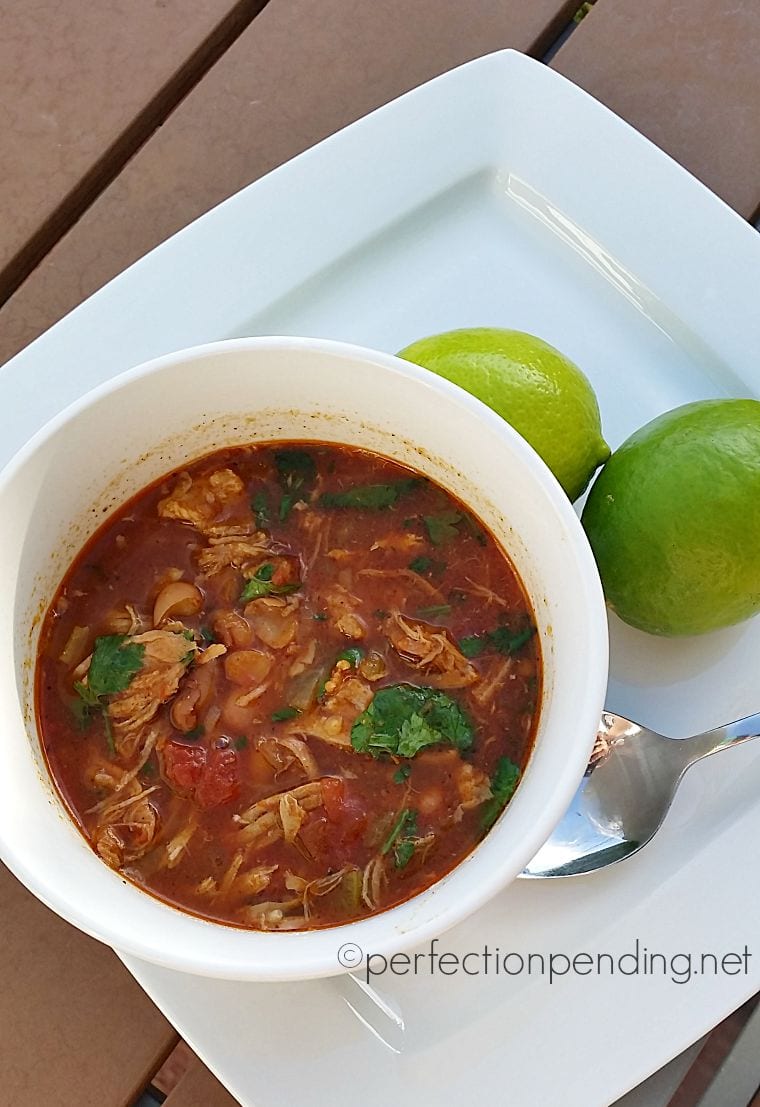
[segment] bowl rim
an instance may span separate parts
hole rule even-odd
[[[0,494],[12,484],[17,474],[44,444],[77,415],[99,401],[144,378],[193,360],[264,350],[319,353],[345,360],[355,360],[419,381],[454,402],[474,420],[485,420],[506,443],[520,465],[538,482],[573,544],[588,617],[583,645],[590,662],[574,711],[580,727],[588,725],[590,750],[606,692],[608,673],[608,630],[603,591],[590,546],[568,497],[544,462],[522,436],[487,405],[457,385],[398,356],[353,343],[301,336],[265,335],[220,340],[166,353],[130,368],[85,393],[45,423],[0,470]],[[402,904],[359,921],[309,931],[265,932],[282,947],[273,964],[232,964],[223,957],[213,963],[167,945],[161,951],[129,930],[98,921],[65,890],[65,883],[35,867],[0,834],[0,856],[11,871],[45,904],[76,927],[117,950],[172,969],[221,978],[267,981],[305,980],[354,970],[359,966],[338,964],[335,952],[343,938],[355,938],[367,923],[390,916],[439,887],[444,877]],[[556,774],[551,804],[559,814],[543,828],[541,841],[510,848],[520,867],[516,872],[491,868],[460,902],[452,902],[429,919],[397,933],[388,925],[383,940],[374,939],[371,952],[388,956],[438,936],[479,909],[518,876],[569,804],[586,767],[579,750]],[[247,931],[197,916],[199,922],[221,933]],[[134,885],[135,889],[171,911],[191,915]],[[489,831],[488,838],[499,836],[499,822]],[[470,853],[451,870],[454,874],[474,853]],[[60,803],[60,796],[49,772],[51,786]],[[306,954],[305,945],[324,948]]]

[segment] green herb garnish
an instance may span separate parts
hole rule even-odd
[[[364,656],[364,651],[358,647],[349,647],[338,654],[335,661],[345,660],[349,662],[353,668],[357,668]]]
[[[394,849],[394,862],[396,868],[402,868],[406,866],[414,854],[416,847],[416,838],[412,837],[405,837],[396,842]]]
[[[481,825],[484,831],[490,829],[494,824],[514,793],[519,781],[521,774],[519,767],[509,758],[504,756],[498,759],[495,771],[490,782],[492,797],[483,803],[481,815]]]
[[[294,718],[301,714],[299,709],[293,706],[286,706],[271,713],[271,720],[274,722],[279,722],[289,720]]]
[[[404,783],[409,777],[411,773],[411,766],[407,764],[399,766],[393,774],[393,781],[398,784]]]
[[[460,513],[452,510],[447,510],[435,515],[427,515],[423,517],[431,543],[436,546],[444,545],[454,540],[458,535],[457,527],[463,518]]]
[[[204,643],[209,644],[216,642],[216,639],[214,633],[210,627],[204,625],[200,628],[199,633],[201,638]]]
[[[437,575],[443,572],[446,568],[446,563],[443,561],[438,561],[426,556],[418,556],[411,561],[408,566],[409,569],[421,575],[427,575],[432,574]]]
[[[240,751],[248,747],[248,738],[245,736],[240,736],[235,739],[233,745],[236,750]]]
[[[530,625],[515,633],[504,625],[484,634],[467,636],[459,640],[458,645],[461,652],[468,659],[476,658],[486,650],[491,649],[506,655],[513,654],[523,647],[532,637],[537,629]]]
[[[306,502],[316,476],[316,465],[310,454],[302,450],[285,450],[276,452],[274,459],[279,481],[284,493],[279,508],[279,519],[284,522],[297,502]]]
[[[101,697],[118,693],[125,690],[142,666],[145,649],[143,644],[128,642],[126,635],[111,635],[97,638],[95,644],[89,669],[87,675],[87,685],[78,682],[75,686],[82,699],[87,703],[94,706]]]
[[[487,636],[477,635],[463,637],[459,640],[458,645],[461,652],[466,658],[471,659],[478,657],[487,647],[488,641]]]
[[[412,809],[404,809],[399,814],[394,823],[388,836],[380,850],[381,855],[386,855],[392,848],[394,853],[394,863],[397,868],[404,868],[415,852],[417,829],[417,812]]]
[[[199,724],[187,732],[183,732],[183,736],[186,740],[195,741],[205,734],[205,727],[201,724]]]
[[[511,654],[516,652],[525,645],[534,635],[536,628],[530,625],[517,632],[513,632],[506,626],[499,627],[487,636],[494,649],[503,654]]]
[[[245,603],[264,596],[288,594],[297,590],[301,587],[301,582],[293,582],[281,585],[272,584],[272,579],[275,569],[271,563],[264,563],[256,572],[253,577],[248,580],[240,596],[240,602]]]
[[[313,613],[312,618],[315,621],[322,622],[326,621],[328,616],[325,612]]]
[[[356,751],[380,757],[387,753],[404,757],[413,757],[423,748],[440,743],[449,744],[462,751],[471,747],[473,739],[473,730],[471,722],[456,702],[444,693],[432,688],[398,684],[378,689],[366,710],[354,722],[351,733],[352,746]]]
[[[75,682],[74,687],[83,704],[80,717],[84,725],[84,717],[94,710],[100,710],[103,715],[106,738],[110,752],[114,750],[111,726],[104,697],[124,691],[141,668],[145,650],[145,645],[129,642],[127,635],[112,635],[96,638],[86,682]]]
[[[405,836],[407,832],[416,832],[417,814],[413,809],[403,809],[396,818],[387,837],[380,850],[381,855],[387,854],[399,837]]]
[[[421,575],[428,573],[431,570],[434,563],[432,558],[425,556],[419,556],[410,561],[408,568],[413,571]]]
[[[450,614],[452,609],[450,604],[439,604],[417,609],[417,614],[424,617],[441,617]]]
[[[380,510],[394,507],[400,498],[418,486],[420,482],[417,477],[386,484],[370,484],[356,487],[340,492],[326,492],[321,495],[319,501],[320,506],[330,508],[347,508],[371,510]]]
[[[257,527],[261,529],[267,529],[270,523],[270,517],[268,499],[265,491],[260,490],[255,493],[251,503],[251,506],[254,513]]]

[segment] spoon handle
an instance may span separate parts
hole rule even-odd
[[[760,736],[760,714],[755,714],[698,735],[685,739],[677,740],[682,749],[684,757],[684,770],[697,761],[720,751],[753,739]]]

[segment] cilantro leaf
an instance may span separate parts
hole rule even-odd
[[[472,659],[477,657],[489,648],[506,655],[515,653],[528,643],[536,632],[536,628],[531,624],[518,631],[514,631],[506,626],[499,626],[495,630],[462,638],[458,643],[459,649],[466,658]]]
[[[393,775],[393,782],[399,784],[404,783],[409,777],[411,773],[411,766],[408,764],[403,764],[397,768]]]
[[[364,651],[358,647],[349,647],[339,653],[335,659],[336,662],[342,660],[348,661],[353,668],[357,669],[364,656]]]
[[[470,635],[459,640],[458,645],[461,652],[466,658],[471,659],[478,657],[487,647],[487,639],[480,635]]]
[[[456,702],[444,693],[429,687],[419,687],[406,684],[396,684],[379,689],[366,709],[353,724],[351,732],[352,747],[356,750],[377,757],[389,754],[411,757],[427,746],[440,743],[452,745],[462,752],[471,747],[473,739],[473,728],[471,722]]]
[[[255,493],[251,505],[254,513],[257,527],[261,529],[265,529],[269,527],[270,519],[269,508],[267,496],[265,490],[260,490]]]
[[[303,450],[294,449],[275,452],[274,458],[279,482],[284,492],[279,509],[279,519],[285,521],[296,503],[305,502],[316,478],[316,465],[310,454]]]
[[[115,752],[110,720],[103,697],[124,691],[141,668],[145,650],[144,645],[128,641],[128,635],[110,635],[96,638],[86,682],[74,682],[74,688],[83,703],[79,714],[81,725],[85,725],[92,710],[100,710],[102,714],[106,739],[110,752]]]
[[[402,868],[406,866],[414,854],[416,847],[416,839],[405,837],[397,842],[394,848],[394,862],[396,868]]]
[[[432,558],[424,556],[419,556],[410,561],[408,568],[413,571],[421,575],[426,573],[431,570],[434,563]]]
[[[393,850],[395,868],[402,868],[406,866],[414,854],[417,842],[417,812],[412,809],[403,809],[399,814],[392,827],[389,835],[380,850],[382,856]]]
[[[427,515],[423,518],[431,543],[436,546],[441,546],[455,539],[458,535],[457,526],[462,520],[462,515],[458,512],[451,510],[447,510],[435,515]]]
[[[321,495],[319,501],[320,506],[331,508],[348,508],[372,510],[381,510],[395,506],[399,499],[417,487],[420,482],[417,477],[386,484],[370,484],[356,487],[340,492],[326,492]]]
[[[422,749],[428,746],[436,744],[440,741],[440,734],[420,715],[415,712],[403,722],[400,730],[397,750],[398,756],[413,757]]]
[[[245,603],[264,596],[288,594],[297,590],[301,587],[301,583],[297,581],[279,585],[272,584],[272,578],[274,574],[274,565],[266,563],[259,567],[252,578],[247,581],[240,596],[240,602]]]
[[[270,719],[274,722],[286,721],[296,717],[301,713],[299,709],[293,706],[286,706],[271,713]]]
[[[450,614],[452,609],[450,604],[439,604],[417,609],[417,614],[424,617],[442,617]]]
[[[421,575],[425,575],[430,574],[437,575],[445,571],[446,567],[446,562],[442,561],[438,561],[426,556],[418,556],[411,561],[408,566],[409,569]]]
[[[389,834],[382,846],[380,850],[381,855],[387,854],[399,838],[416,833],[417,817],[417,812],[412,809],[402,809],[394,822]]]
[[[525,645],[534,635],[536,629],[533,625],[529,625],[517,632],[512,632],[507,626],[500,626],[488,635],[489,640],[494,649],[503,654],[511,654],[516,652]]]
[[[87,694],[97,699],[105,695],[115,694],[126,689],[134,676],[141,669],[145,648],[143,644],[127,642],[127,635],[112,635],[96,638],[91,663],[87,675]]]
[[[499,759],[495,770],[490,782],[492,797],[483,804],[481,815],[481,825],[484,831],[490,829],[494,824],[514,793],[520,779],[521,772],[518,766],[505,756]]]

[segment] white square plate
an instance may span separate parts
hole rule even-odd
[[[279,333],[329,336],[394,351],[418,336],[463,325],[501,325],[534,332],[562,349],[587,372],[599,396],[606,435],[612,445],[662,410],[700,397],[760,393],[760,237],[702,185],[585,93],[523,55],[505,51],[470,63],[401,98],[251,185],[138,262],[5,366],[0,373],[1,451],[7,456],[64,404],[131,364],[180,347],[233,335]],[[760,987],[757,958],[740,975],[695,975],[687,984],[662,974],[565,975],[553,982],[537,974],[384,976],[373,981],[375,999],[352,978],[283,986],[246,985],[188,977],[128,959],[126,964],[180,1031],[245,1106],[274,1107],[286,1096],[305,1096],[310,1103],[448,1107],[477,1100],[534,1106],[603,1107],[692,1042]],[[486,909],[443,939],[440,948],[461,954],[487,945],[504,953],[623,953],[638,948],[671,955],[741,951],[757,931],[759,912],[760,752],[750,745],[704,763],[689,775],[662,832],[640,855],[616,869],[562,882],[517,882]],[[609,708],[673,734],[687,734],[760,709],[757,673],[760,621],[695,640],[659,641],[614,623]]]

